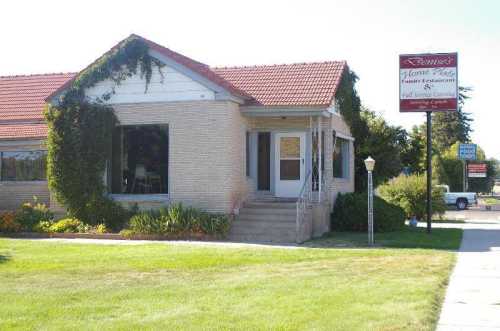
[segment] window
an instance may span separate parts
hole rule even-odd
[[[319,170],[318,166],[319,162],[318,143],[319,143],[318,138],[318,134],[313,132],[312,139],[312,191],[318,191],[319,187]],[[325,133],[323,130],[321,133],[321,169],[324,174],[325,156],[324,152],[325,148]]]
[[[12,151],[0,152],[0,158],[1,156],[0,165],[1,169],[0,180],[5,181],[25,181],[46,180],[46,159],[47,151],[20,151],[16,152]]]
[[[246,142],[245,140],[246,146],[246,176],[249,177],[250,175],[250,132],[247,131],[246,134]]]
[[[164,125],[141,125],[139,126],[125,126],[115,128],[113,135],[112,157],[111,164],[111,192],[120,194],[163,194],[168,193],[168,173],[169,151],[169,141],[168,126]]]
[[[344,139],[336,137],[336,141],[335,148],[333,152],[333,176],[336,178],[342,178],[346,179],[349,178],[349,172],[350,156],[349,154],[350,144],[349,140]]]
[[[300,180],[300,137],[280,137],[280,180]]]

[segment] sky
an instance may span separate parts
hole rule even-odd
[[[278,1],[268,0],[237,1],[194,1],[190,0],[138,1],[93,1],[35,1],[17,0],[2,2],[0,14],[0,75],[64,72],[74,72],[82,69],[118,42],[132,33],[138,34],[201,62],[214,66],[223,66],[345,60],[360,78],[357,86],[363,105],[381,114],[392,124],[410,129],[413,125],[423,123],[426,115],[399,113],[398,102],[398,55],[407,53],[458,52],[459,60],[458,76],[460,85],[474,88],[464,109],[474,118],[472,139],[485,150],[487,157],[500,158],[500,115],[498,81],[500,74],[500,0],[463,0],[374,1],[338,0],[316,1]]]

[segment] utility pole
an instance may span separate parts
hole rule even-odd
[[[432,112],[427,110],[427,156],[426,160],[427,166],[427,233],[431,233],[432,209]]]

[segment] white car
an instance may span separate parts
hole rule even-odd
[[[444,192],[444,200],[447,205],[455,205],[458,210],[462,210],[467,209],[469,205],[476,204],[478,202],[477,198],[477,194],[473,192],[450,192],[449,185],[438,185],[438,187],[443,188]]]

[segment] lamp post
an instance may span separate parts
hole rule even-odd
[[[369,156],[364,162],[368,173],[368,244],[372,246],[374,242],[373,219],[373,189],[372,172],[374,168],[375,164],[375,160]]]

